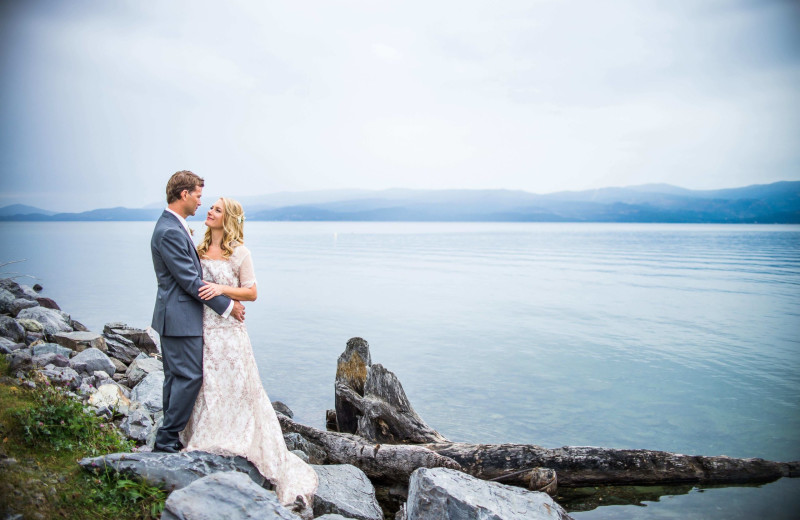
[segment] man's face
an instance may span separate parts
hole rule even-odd
[[[187,193],[187,197],[184,201],[185,205],[184,207],[187,216],[191,216],[195,215],[197,209],[201,206],[201,200],[203,187],[198,186],[192,191]]]

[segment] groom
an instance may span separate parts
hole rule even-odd
[[[163,424],[157,433],[154,451],[177,453],[182,447],[177,436],[185,427],[191,415],[202,381],[203,337],[203,303],[224,317],[232,316],[239,321],[244,321],[244,305],[223,295],[207,300],[200,299],[198,292],[203,283],[201,264],[185,218],[194,214],[201,203],[204,180],[190,171],[178,171],[169,179],[166,189],[168,207],[157,221],[151,240],[151,252],[158,285],[157,297],[152,322],[153,329],[160,334],[163,365],[165,378],[163,388]]]

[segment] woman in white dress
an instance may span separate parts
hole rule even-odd
[[[224,455],[239,455],[245,457],[257,467],[260,473],[274,485],[280,503],[310,517],[313,497],[318,485],[317,475],[311,467],[287,449],[278,420],[260,378],[245,324],[231,318],[223,318],[212,311],[204,313],[203,330],[203,382],[190,419],[180,438],[187,451],[199,450]],[[208,283],[200,289],[200,297],[207,300],[221,293],[239,301],[255,301],[258,294],[250,252],[243,244],[244,213],[240,204],[233,199],[221,198],[212,206],[207,215],[205,236],[198,249],[203,271],[203,280]]]

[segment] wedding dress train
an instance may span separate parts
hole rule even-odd
[[[257,467],[260,473],[274,485],[280,503],[290,507],[296,504],[299,496],[309,510],[318,484],[317,475],[311,467],[287,449],[279,423],[261,381],[245,324],[232,318],[224,319],[206,306],[204,312],[203,382],[190,419],[180,437],[186,451],[199,450],[222,455],[239,455],[245,457]],[[227,260],[201,260],[204,280],[235,287],[249,287],[256,283],[249,251],[241,244]]]

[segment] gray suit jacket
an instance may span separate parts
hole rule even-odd
[[[173,214],[165,210],[157,222],[151,240],[151,250],[154,268],[158,283],[158,292],[151,326],[161,335],[172,336],[202,336],[203,303],[219,314],[225,312],[232,299],[221,295],[209,300],[201,300],[197,294],[201,286],[202,268],[194,245],[182,224]]]

